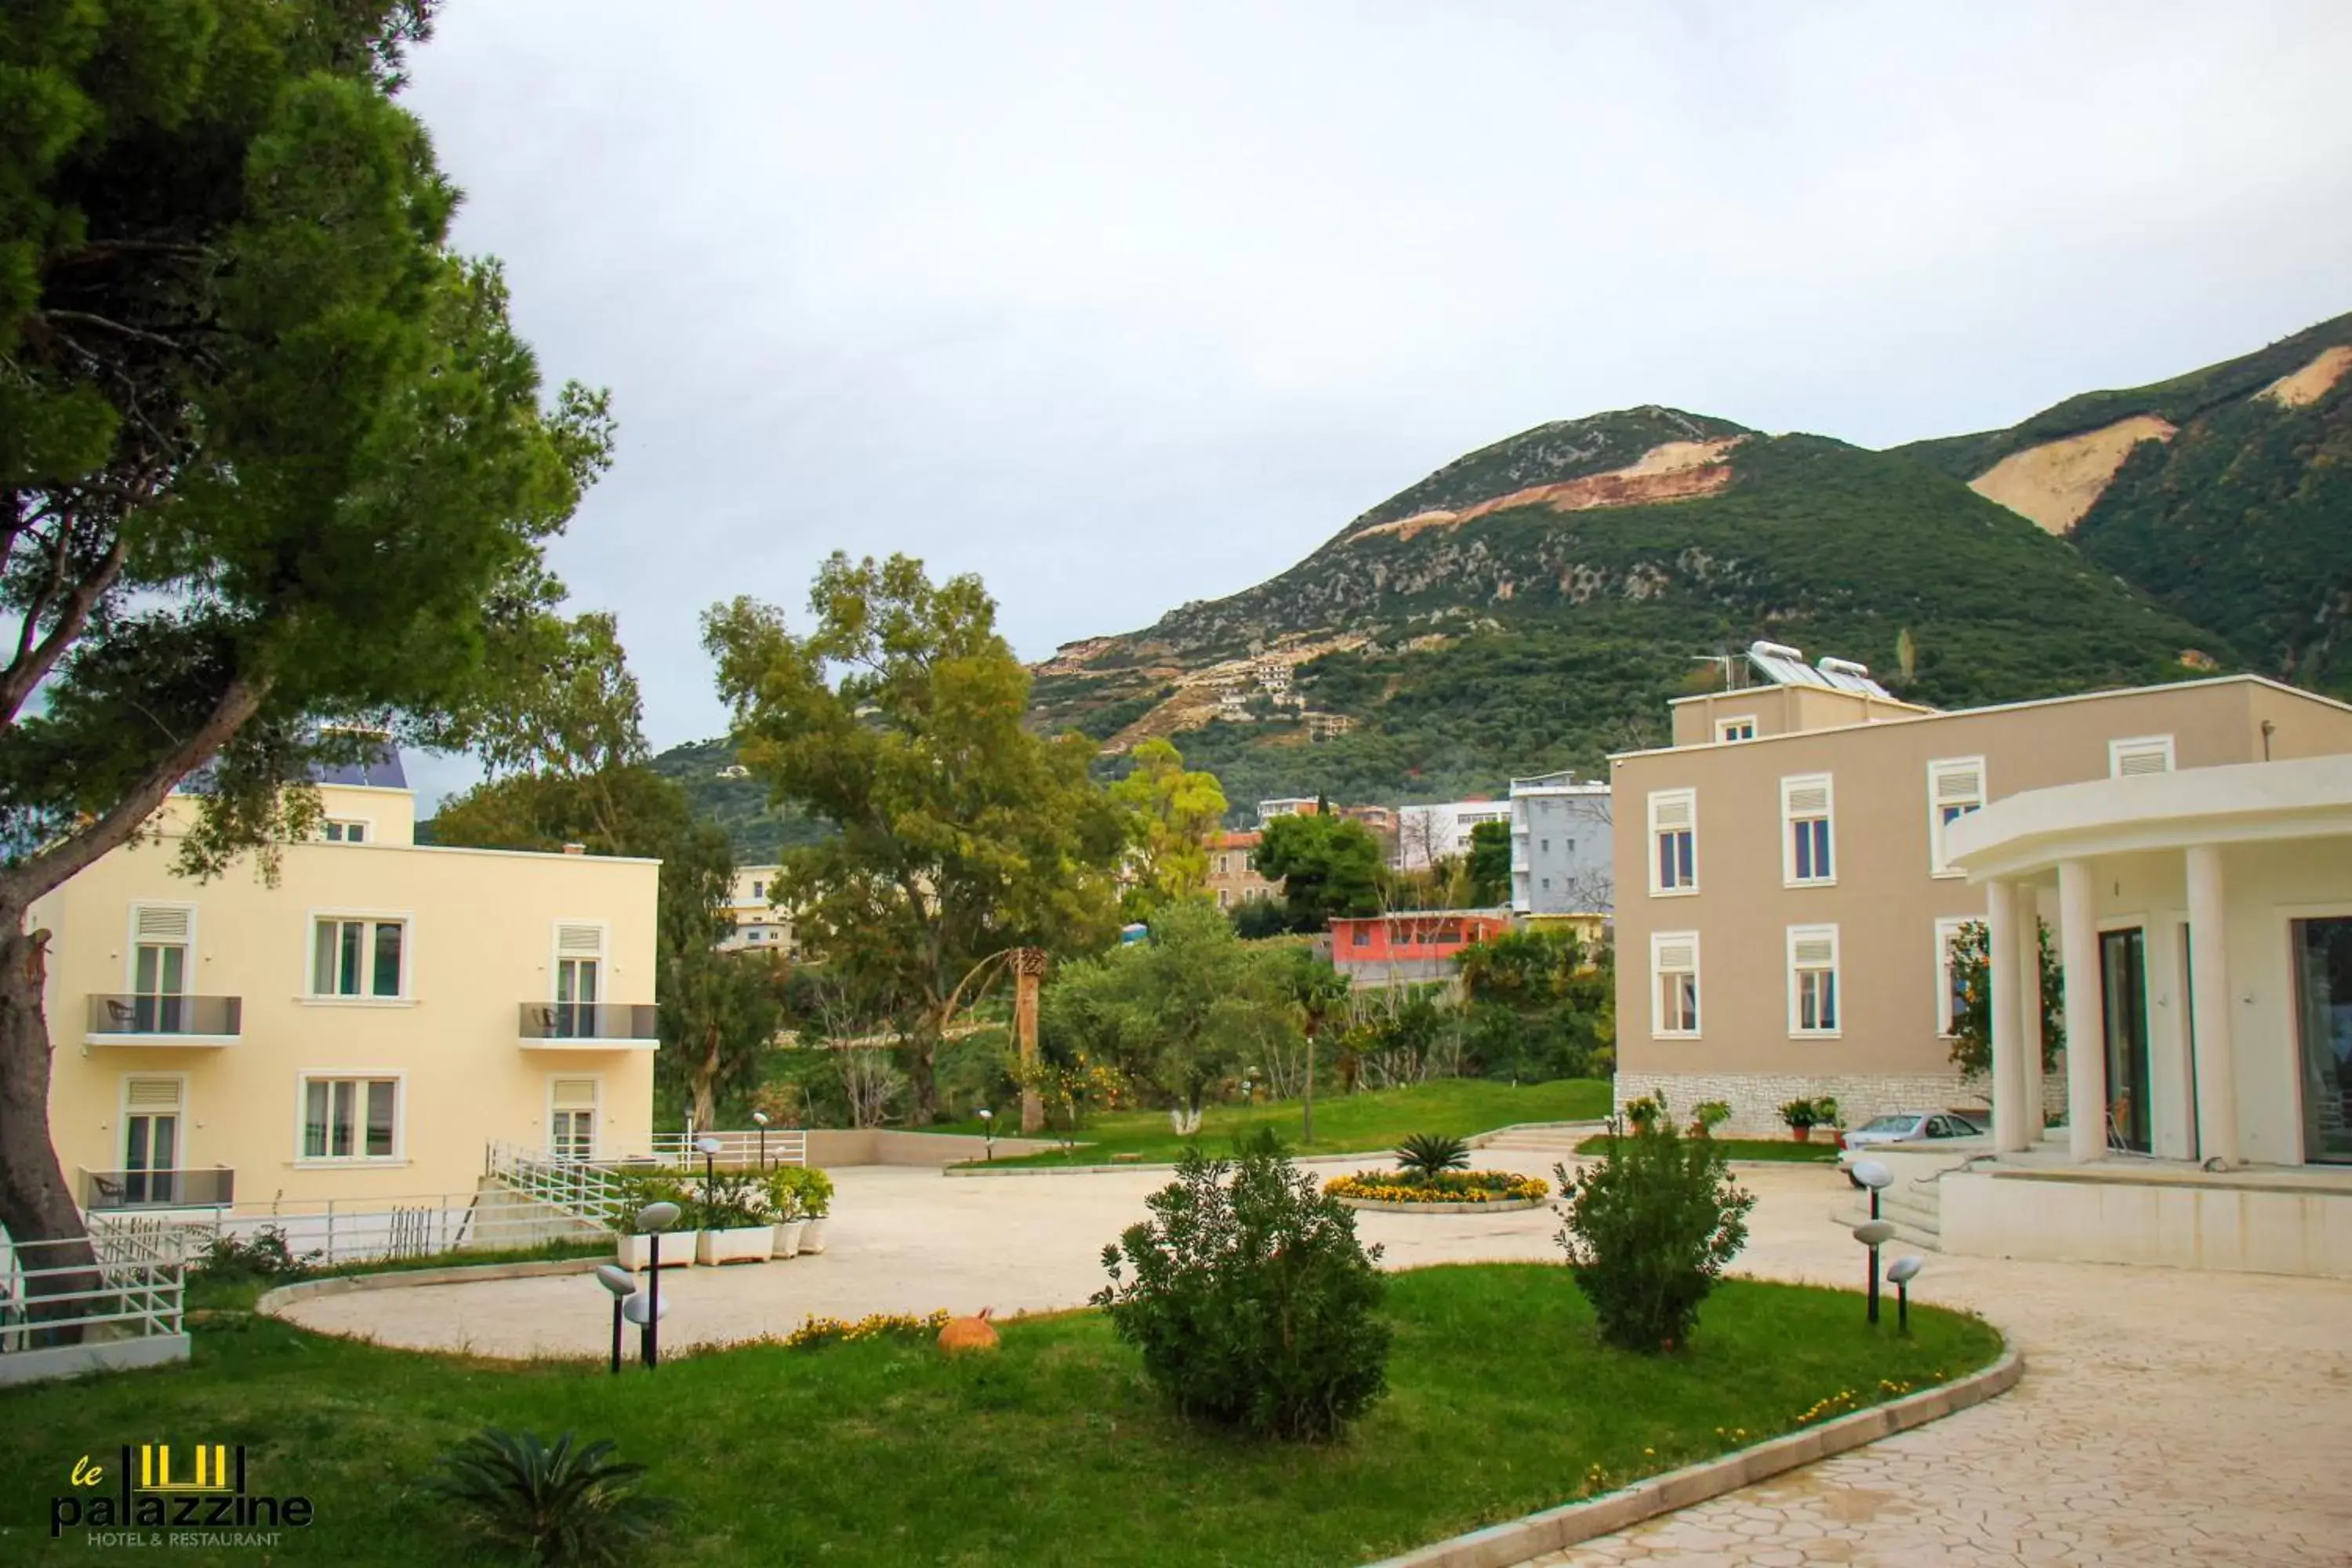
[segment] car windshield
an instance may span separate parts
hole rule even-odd
[[[1915,1115],[1881,1115],[1857,1130],[1864,1132],[1881,1131],[1889,1132],[1909,1131],[1918,1120]]]

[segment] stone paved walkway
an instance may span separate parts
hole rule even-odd
[[[2019,1389],[1991,1404],[1757,1488],[1539,1561],[1543,1564],[1797,1565],[2095,1564],[2130,1568],[2338,1568],[2352,1563],[2352,1283],[1934,1257],[1916,1295],[1983,1311],[2019,1341],[2030,1367]],[[842,1170],[832,1246],[823,1258],[668,1275],[667,1342],[722,1341],[788,1331],[809,1314],[996,1307],[1000,1315],[1078,1303],[1101,1281],[1099,1253],[1164,1173],[947,1180],[929,1171]],[[308,1326],[402,1344],[509,1355],[602,1353],[608,1300],[591,1279],[573,1277],[351,1294],[303,1302],[291,1314]],[[1845,1198],[1841,1178],[1817,1168],[1748,1168],[1740,1176],[1760,1194],[1742,1268],[1765,1277],[1851,1285],[1860,1275],[1855,1245],[1826,1216]],[[1362,1215],[1362,1230],[1398,1267],[1452,1260],[1556,1258],[1554,1215],[1536,1211],[1488,1217]],[[1543,1172],[1549,1155],[1495,1148],[1480,1163]]]

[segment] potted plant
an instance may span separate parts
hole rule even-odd
[[[652,1237],[635,1231],[635,1215],[646,1205],[659,1201],[677,1205],[681,1212],[680,1225],[662,1234],[661,1262],[664,1268],[688,1267],[696,1260],[698,1236],[692,1224],[697,1205],[694,1194],[683,1182],[668,1176],[640,1175],[619,1178],[620,1209],[614,1221],[617,1236],[616,1262],[632,1271],[642,1272],[652,1266]]]
[[[698,1231],[695,1260],[705,1265],[768,1260],[773,1253],[774,1231],[764,1192],[752,1175],[743,1173],[717,1173],[705,1181],[695,1212]]]
[[[824,1170],[814,1167],[798,1168],[800,1182],[799,1198],[801,1209],[806,1219],[806,1227],[801,1237],[800,1249],[804,1253],[820,1254],[824,1250],[824,1230],[835,1185]]]
[[[1822,1114],[1820,1105],[1812,1099],[1798,1098],[1784,1103],[1779,1108],[1779,1114],[1791,1131],[1795,1142],[1809,1142],[1812,1128],[1832,1118],[1826,1118]]]
[[[800,1167],[785,1166],[769,1171],[764,1181],[766,1202],[773,1221],[773,1257],[790,1259],[800,1253],[809,1222],[804,1201],[805,1172]]]
[[[1731,1107],[1726,1102],[1719,1100],[1709,1100],[1699,1104],[1694,1108],[1691,1133],[1696,1136],[1710,1136],[1716,1128],[1728,1121],[1733,1114]]]

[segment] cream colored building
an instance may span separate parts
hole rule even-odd
[[[1784,648],[1757,661],[1767,683],[1675,702],[1672,747],[1615,757],[1619,1100],[1662,1091],[1677,1110],[1717,1099],[1734,1107],[1734,1133],[1782,1135],[1777,1106],[1797,1097],[1834,1096],[1850,1125],[1884,1111],[1982,1106],[1990,1086],[1963,1082],[1949,1060],[1952,995],[1948,945],[1962,924],[1988,919],[1988,894],[1957,857],[1952,825],[1993,803],[2056,786],[2352,752],[2352,708],[2256,677],[2234,677],[1952,712],[1936,712],[1894,700],[1850,666],[1792,668]],[[2181,1150],[2179,1110],[2143,1094],[2130,1125],[2154,1152]],[[2118,874],[2107,881],[2108,912],[2160,907],[2159,890]],[[2161,995],[2179,937],[2168,928],[2150,935],[2147,963]]]
[[[782,870],[780,865],[739,867],[735,873],[729,911],[736,926],[733,934],[720,944],[724,950],[751,949],[781,952],[795,959],[798,955],[791,919],[772,903],[777,879]]]
[[[171,870],[193,803],[175,796],[160,816],[161,836],[112,852],[35,905],[29,922],[52,933],[45,997],[52,1042],[51,1136],[86,1208],[299,1205],[473,1192],[493,1142],[590,1158],[649,1145],[655,1028],[656,860],[415,846],[414,797],[391,753],[370,766],[337,772],[320,786],[328,818],[321,839],[285,847],[274,887],[244,860],[213,881],[188,881]]]
[[[1282,884],[1265,878],[1255,869],[1255,855],[1262,836],[1257,832],[1220,832],[1210,842],[1206,889],[1221,910],[1232,910],[1253,899],[1278,900],[1283,895]]]

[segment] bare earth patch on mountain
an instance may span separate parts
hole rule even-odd
[[[2302,368],[2263,388],[2260,395],[2290,408],[2306,405],[2318,400],[2352,367],[2352,345],[2340,345],[2325,350]]]
[[[1476,503],[1459,510],[1434,510],[1362,528],[1353,537],[1389,532],[1407,540],[1432,527],[1452,527],[1494,512],[1542,504],[1561,511],[1643,505],[1712,494],[1727,487],[1732,476],[1727,454],[1748,437],[1740,436],[1707,441],[1669,442],[1649,449],[1639,460],[1623,468],[1552,484],[1531,487]]]
[[[2134,446],[2146,439],[2170,440],[2177,427],[2158,416],[2136,416],[2085,434],[2043,444],[2012,454],[1971,481],[1970,489],[2025,517],[2052,534],[2063,536],[2094,506]]]

